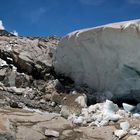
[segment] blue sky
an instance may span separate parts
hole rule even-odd
[[[16,30],[20,35],[29,36],[44,36],[53,35],[62,36],[74,30],[83,28],[92,27],[108,23],[127,20],[140,18],[140,0],[0,0],[0,20],[2,20],[5,28],[9,31]]]

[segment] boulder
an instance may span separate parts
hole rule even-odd
[[[132,131],[131,129],[129,133],[132,135],[136,135],[138,131],[137,129],[132,129]]]
[[[115,130],[114,133],[114,135],[120,139],[127,135],[127,131],[123,130]]]
[[[47,129],[46,128],[45,133],[46,136],[59,137],[59,132],[52,130]]]
[[[69,34],[64,37],[60,42],[57,48],[54,59],[53,64],[57,73],[57,74],[61,74],[70,77],[74,80],[76,84],[81,85],[85,84],[89,86],[89,87],[98,91],[111,91],[115,95],[119,97],[119,95],[124,95],[125,98],[128,93],[135,93],[135,91],[140,91],[140,60],[139,62],[140,56],[140,20],[132,20],[134,21],[129,21],[111,24],[106,25],[93,28],[85,29],[76,31]]]
[[[76,102],[82,107],[85,108],[83,107],[87,107],[87,98],[85,94],[83,94],[83,95],[76,98],[75,101]]]
[[[69,108],[70,107],[63,105],[65,106],[62,106],[60,113],[64,118],[69,118],[67,117],[71,115],[71,112]]]

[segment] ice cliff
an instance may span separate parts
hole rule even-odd
[[[90,87],[99,91],[110,91],[114,94],[119,95],[132,92],[130,91],[136,91],[140,90],[140,20],[134,20],[130,21],[123,22],[110,24],[93,28],[79,30],[71,33],[65,36],[60,42],[56,51],[54,62],[54,66],[57,73],[63,74],[72,78],[76,83],[81,85],[86,83]]]

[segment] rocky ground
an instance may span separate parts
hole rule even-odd
[[[16,37],[5,31],[1,31],[0,36],[0,140],[72,140],[116,140],[120,139],[127,140],[140,140],[140,115],[138,114],[140,110],[139,103],[136,107],[128,104],[123,104],[121,108],[116,104],[109,100],[104,100],[109,98],[111,93],[98,93],[86,87],[85,85],[81,87],[75,85],[73,81],[67,77],[63,77],[62,75],[56,75],[52,63],[52,59],[56,48],[60,38],[56,37],[40,38],[42,37]]]

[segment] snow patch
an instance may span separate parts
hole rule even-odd
[[[0,20],[0,30],[4,30],[6,28],[4,28],[2,20]]]
[[[12,32],[11,32],[13,35],[18,36],[18,32],[15,30]]]

